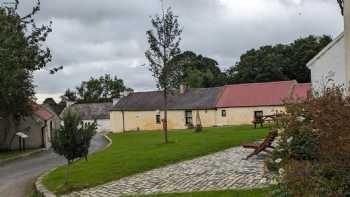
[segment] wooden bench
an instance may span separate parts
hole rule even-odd
[[[271,154],[273,152],[269,150],[266,150],[269,148],[274,149],[274,147],[272,145],[273,142],[278,135],[278,131],[275,129],[273,130],[271,130],[265,138],[263,142],[259,144],[246,144],[242,146],[245,148],[247,148],[254,149],[254,150],[251,154],[246,157],[246,159],[248,159],[253,156],[258,154],[263,151]]]

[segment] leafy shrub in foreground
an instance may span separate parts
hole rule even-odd
[[[317,96],[310,96],[307,100],[300,102],[294,102],[286,104],[286,112],[282,118],[280,130],[281,132],[279,141],[277,146],[273,153],[272,159],[266,161],[267,167],[271,170],[278,171],[279,176],[276,178],[278,182],[278,186],[274,193],[275,196],[350,196],[350,112],[349,97],[345,97],[341,88],[337,87],[325,89],[323,93]]]

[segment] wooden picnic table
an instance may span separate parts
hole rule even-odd
[[[271,115],[266,115],[259,117],[255,117],[253,121],[251,122],[253,123],[255,128],[257,128],[257,125],[261,124],[259,125],[262,127],[264,126],[262,125],[266,122],[271,123],[273,123],[273,122],[278,124],[278,117],[281,115],[275,114]]]

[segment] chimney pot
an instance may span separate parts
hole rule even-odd
[[[187,90],[187,86],[185,84],[181,84],[180,87],[180,94],[184,94],[186,91]]]

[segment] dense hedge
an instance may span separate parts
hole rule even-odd
[[[279,173],[276,177],[277,188],[274,192],[274,196],[350,196],[350,104],[350,97],[344,97],[342,88],[336,87],[326,89],[320,94],[309,97],[306,101],[289,103],[285,114],[282,118],[282,126],[280,126],[280,137],[277,148],[274,150],[272,158],[266,162],[269,169],[274,170]]]

